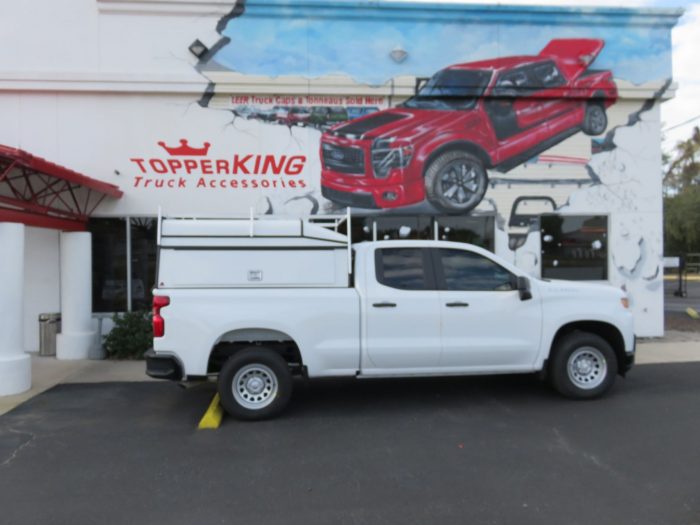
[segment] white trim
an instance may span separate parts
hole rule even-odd
[[[192,93],[201,95],[208,84],[207,80],[197,75],[193,67],[192,75],[169,75],[157,76],[149,73],[138,75],[131,73],[90,73],[6,72],[2,73],[0,79],[0,91],[69,92],[119,92],[142,93]]]
[[[99,14],[119,13],[147,14],[164,14],[188,16],[193,15],[207,15],[220,17],[230,12],[236,3],[232,0],[97,0]]]

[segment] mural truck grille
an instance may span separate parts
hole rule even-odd
[[[356,147],[346,147],[329,144],[322,144],[323,158],[324,167],[337,172],[355,175],[363,175],[365,166],[364,157],[364,151]]]

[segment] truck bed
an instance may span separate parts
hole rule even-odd
[[[154,351],[175,353],[189,376],[206,376],[210,352],[217,343],[225,341],[260,341],[261,332],[272,341],[291,339],[304,349],[304,364],[310,377],[339,376],[354,376],[360,368],[360,297],[355,288],[200,288],[195,289],[159,288],[156,294],[170,297],[170,304],[160,310],[165,323],[165,336],[154,339]],[[261,319],[265,319],[265,330],[253,333]]]

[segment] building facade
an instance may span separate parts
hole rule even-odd
[[[100,201],[85,228],[91,235],[90,311],[97,317],[113,312],[148,308],[155,277],[155,222],[159,206],[166,215],[195,216],[265,214],[292,216],[341,213],[351,205],[355,219],[352,239],[425,237],[467,241],[483,245],[537,277],[602,281],[628,290],[639,337],[663,334],[661,143],[659,105],[673,94],[670,35],[680,10],[469,5],[329,0],[149,0],[35,0],[4,5],[3,54],[0,58],[0,144],[32,153],[122,190],[124,196]],[[24,230],[23,294],[23,348],[37,351],[37,314],[62,309],[60,228],[34,227],[30,220]],[[0,183],[0,197],[13,191]]]

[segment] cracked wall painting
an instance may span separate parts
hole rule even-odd
[[[180,115],[176,126],[151,127],[130,150],[126,172],[132,176],[130,194],[145,204],[156,200],[176,210],[186,194],[191,214],[193,202],[202,202],[202,210],[244,214],[252,206],[256,212],[295,215],[339,213],[347,206],[366,214],[449,214],[496,217],[495,252],[539,276],[544,248],[537,215],[544,213],[607,216],[608,281],[629,291],[640,335],[661,331],[661,205],[659,104],[671,79],[669,27],[639,22],[631,12],[612,25],[592,9],[584,10],[590,24],[577,24],[574,9],[558,14],[532,9],[533,16],[495,11],[477,21],[453,7],[412,5],[390,12],[367,4],[308,2],[301,6],[281,0],[247,4],[240,0],[215,24],[216,37],[208,47],[191,35],[201,46],[193,67],[208,82],[205,91],[190,107],[170,109]]]

